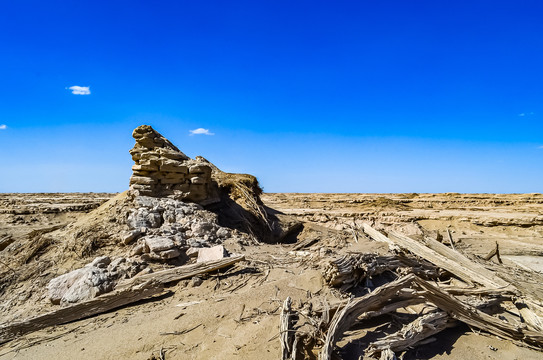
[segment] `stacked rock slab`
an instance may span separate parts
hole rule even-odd
[[[147,125],[141,125],[132,132],[137,144],[129,151],[136,164],[132,167],[133,173],[130,179],[130,186],[129,195],[136,196],[169,197],[179,200],[194,202],[201,204],[207,204],[218,201],[216,186],[212,181],[211,174],[212,170],[210,166],[203,162],[189,158],[169,141],[151,127]]]

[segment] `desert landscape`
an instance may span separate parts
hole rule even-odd
[[[0,359],[396,359],[543,359],[543,194],[372,194],[262,193],[254,175],[225,173],[203,157],[190,158],[148,125],[134,129],[135,146],[130,152],[135,164],[126,193],[0,193]]]

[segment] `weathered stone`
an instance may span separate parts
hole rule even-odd
[[[157,228],[161,226],[162,222],[162,218],[159,212],[152,212],[148,214],[146,218],[148,222],[148,227],[153,228]]]
[[[206,179],[205,179],[201,177],[194,177],[190,179],[191,183],[194,184],[204,184],[206,183]]]
[[[173,160],[187,160],[189,159],[186,155],[179,151],[176,151],[165,148],[161,148],[156,151],[162,156],[162,157]]]
[[[179,173],[187,174],[188,172],[188,167],[184,165],[183,164],[182,162],[174,160],[166,159],[162,159],[164,160],[160,160],[160,171],[164,171],[168,172]]]
[[[172,189],[178,191],[182,193],[185,193],[189,191],[190,189],[190,184],[186,183],[181,183],[183,184],[176,184],[176,185],[172,187]]]
[[[48,296],[50,300],[53,304],[60,304],[61,300],[64,295],[69,289],[73,284],[86,275],[86,268],[81,268],[57,277],[53,279],[48,283],[47,288],[48,292]]]
[[[195,248],[201,248],[205,246],[206,245],[206,241],[205,240],[201,238],[200,238],[195,237],[188,239],[188,245]]]
[[[226,255],[225,249],[222,245],[218,245],[210,248],[203,248],[199,249],[198,255],[197,262],[198,263],[217,260],[223,259]]]
[[[111,263],[111,259],[107,256],[101,256],[96,258],[91,262],[90,266],[93,266],[99,268],[105,268]]]
[[[97,258],[91,263],[82,268],[70,272],[55,278],[51,280],[47,286],[48,296],[53,304],[59,304],[74,303],[90,299],[113,289],[113,282],[108,273],[107,266],[111,262],[110,258],[106,256],[102,256]]]
[[[165,251],[161,251],[160,253],[157,254],[163,259],[170,259],[175,258],[180,256],[181,254],[179,250],[175,248],[170,249]]]
[[[91,299],[106,292],[113,290],[113,284],[106,271],[107,270],[93,267],[85,268],[87,270],[85,275],[75,282],[62,297],[61,303],[76,303],[82,301]]]
[[[210,233],[214,228],[214,224],[206,222],[195,222],[191,224],[191,227],[192,235],[198,237],[203,236]]]
[[[191,247],[190,248],[186,250],[186,255],[190,257],[197,257],[200,249],[199,248]]]
[[[218,229],[216,233],[216,236],[220,238],[228,238],[230,235],[230,231],[226,228],[222,227]]]
[[[150,177],[136,176],[132,175],[130,179],[130,184],[150,185],[156,184],[157,182],[157,180]]]
[[[196,287],[200,286],[203,282],[203,281],[200,277],[194,276],[196,277],[191,278],[191,285],[192,287]]]
[[[155,236],[157,237],[147,237],[146,236],[145,241],[147,245],[151,251],[157,253],[162,251],[169,250],[175,247],[174,241],[170,239],[165,237]]]
[[[122,242],[126,245],[130,244],[132,242],[142,235],[142,231],[140,229],[136,229],[131,231],[123,233],[122,236]]]
[[[132,166],[132,170],[135,171],[157,171],[159,170],[159,166],[155,165],[145,165],[141,164],[137,165],[136,164]]]
[[[208,176],[210,175],[212,170],[211,169],[208,165],[202,165],[194,165],[189,167],[189,173],[194,174],[204,174]]]
[[[145,242],[138,242],[138,244],[131,250],[130,254],[131,256],[135,256],[140,255],[144,253],[149,252],[149,248],[147,246]]]
[[[180,184],[185,182],[185,180],[184,176],[179,176],[181,177],[170,177],[162,179],[161,180],[161,184]]]

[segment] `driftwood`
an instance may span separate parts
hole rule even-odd
[[[515,305],[517,308],[523,321],[527,324],[528,327],[535,331],[543,332],[543,320],[540,314],[538,317],[538,313],[541,314],[542,310],[540,306],[532,303],[526,300],[518,299],[515,301]]]
[[[337,287],[341,286],[346,287],[357,284],[365,279],[388,271],[400,274],[414,273],[426,279],[437,279],[443,273],[440,269],[425,261],[418,261],[414,257],[355,253],[350,253],[328,263],[323,270],[323,278],[328,285]]]
[[[217,270],[243,260],[245,256],[241,255],[215,261],[178,267],[136,277],[118,285],[114,291],[97,297],[96,298],[18,322],[10,324],[0,325],[0,344],[4,343],[24,334],[42,329],[46,327],[63,324],[109,311],[163,292],[163,284],[181,280],[205,273]]]
[[[426,303],[438,309],[418,318],[398,331],[370,344],[364,355],[386,359],[395,359],[394,351],[402,351],[417,345],[460,320],[472,327],[532,348],[543,349],[543,307],[537,301],[524,296],[520,285],[513,285],[505,281],[505,269],[497,270],[504,278],[500,277],[479,263],[471,260],[456,250],[450,232],[447,231],[451,248],[433,239],[425,239],[422,243],[392,230],[386,236],[364,223],[364,232],[375,240],[388,243],[390,248],[398,254],[394,256],[383,256],[372,254],[349,254],[330,262],[323,271],[324,281],[333,286],[356,286],[361,280],[389,270],[400,275],[409,274],[376,289],[363,297],[326,306],[326,312],[336,310],[328,329],[320,355],[321,360],[331,359],[336,342],[354,323],[416,304]],[[516,320],[504,317],[492,316],[482,311],[493,311],[505,300],[514,301],[518,311]],[[464,281],[469,287],[442,285],[445,275],[454,276]],[[404,254],[414,254],[420,261]]]
[[[543,348],[543,334],[530,330],[524,329],[514,325],[510,324],[463,303],[444,291],[419,278],[414,278],[414,283],[421,289],[427,291],[425,297],[431,302],[441,309],[445,311],[455,318],[471,326],[498,336],[502,338],[514,340],[539,348]]]
[[[287,297],[283,305],[280,317],[280,339],[282,356],[281,359],[284,360],[289,360],[290,356],[293,351],[292,347],[293,343],[292,322],[292,312],[291,308],[292,302],[290,297]]]
[[[321,360],[327,360],[332,358],[332,351],[342,334],[358,321],[368,317],[368,313],[374,312],[379,315],[385,309],[394,309],[409,303],[405,301],[405,296],[419,297],[423,296],[424,300],[433,304],[453,318],[479,329],[506,339],[517,341],[536,348],[543,348],[543,335],[538,332],[505,322],[498,318],[487,314],[457,299],[445,291],[414,275],[408,275],[378,288],[369,294],[351,301],[340,311],[336,313],[331,322],[321,354]],[[388,346],[380,342],[376,342],[370,350],[375,353],[386,348],[392,349],[392,344],[396,344],[395,350],[405,349],[446,328],[449,321],[437,320],[435,331],[424,330],[404,336],[400,333],[394,334],[388,339]],[[393,305],[399,300],[400,304]],[[425,324],[431,324],[431,320]]]
[[[366,355],[375,356],[388,349],[394,352],[402,351],[414,346],[426,339],[442,331],[447,328],[452,327],[456,325],[456,321],[452,320],[444,311],[436,311],[423,315],[412,322],[406,325],[399,331],[372,343],[367,347]]]
[[[8,246],[15,241],[14,240],[11,236],[12,235],[8,235],[1,238],[0,239],[0,251],[4,250]]]
[[[492,288],[506,287],[510,284],[502,279],[496,276],[489,270],[465,257],[464,255],[432,239],[426,239],[426,243],[423,244],[395,231],[391,231],[388,237],[379,233],[368,225],[364,223],[364,231],[373,238],[378,241],[383,241],[410,252],[453,274],[468,284],[478,283],[484,286]]]
[[[193,277],[205,273],[214,271],[234,264],[245,259],[244,254],[236,256],[225,258],[219,260],[193,264],[164,270],[135,277],[117,285],[116,289],[133,287],[151,280],[163,284],[174,282]]]
[[[501,259],[499,251],[499,247],[498,242],[495,242],[495,246],[487,255],[482,258],[485,260],[489,260],[493,257],[496,256],[497,259],[500,264],[502,264],[503,263]]]
[[[454,241],[453,240],[450,230],[447,227],[447,233],[449,242],[453,250],[456,250]]]
[[[401,247],[405,247],[416,255],[425,259],[459,277],[468,283],[475,282],[488,287],[507,287],[509,283],[493,274],[492,272],[481,265],[472,261],[460,253],[432,239],[426,239],[425,244],[422,244],[404,235],[394,231],[390,231],[389,238]]]
[[[63,324],[109,311],[141,300],[163,292],[163,288],[162,284],[150,281],[132,288],[117,290],[78,304],[56,310],[48,313],[10,324],[0,326],[0,344],[7,342],[19,336],[51,326]]]
[[[316,238],[309,238],[302,241],[293,246],[292,251],[296,251],[312,245],[319,241],[319,238],[315,237]]]
[[[332,353],[336,343],[344,332],[347,330],[357,321],[358,317],[369,311],[376,311],[387,305],[387,303],[392,303],[398,298],[398,294],[405,288],[409,288],[415,276],[409,275],[380,287],[369,294],[351,301],[340,311],[335,314],[330,324],[329,329],[326,335],[325,343],[321,351],[321,360],[328,360],[332,358]]]

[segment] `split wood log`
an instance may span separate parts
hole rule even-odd
[[[129,279],[128,280],[117,285],[116,289],[122,289],[136,286],[151,280],[163,284],[174,282],[189,278],[205,273],[214,271],[234,264],[245,259],[244,255],[239,255],[218,260],[177,267],[143,275]]]
[[[93,299],[60,309],[41,315],[17,322],[0,326],[0,344],[7,342],[19,336],[51,326],[60,325],[109,311],[141,300],[163,292],[163,285],[153,281],[149,281],[134,287],[118,290],[102,295]]]
[[[469,284],[478,283],[487,287],[493,288],[506,287],[509,283],[495,275],[481,265],[474,262],[458,252],[432,239],[427,239],[425,244],[423,244],[395,231],[391,231],[388,237],[378,232],[365,223],[364,225],[364,231],[373,238],[378,241],[382,241],[393,244],[397,247],[407,250],[415,255],[424,259],[443,269],[448,271],[462,280]]]
[[[395,231],[389,232],[389,238],[400,247],[405,248],[416,255],[421,257],[446,270],[468,283],[475,282],[488,287],[494,288],[505,287],[509,285],[506,281],[496,276],[489,270],[479,264],[474,262],[458,252],[432,239],[426,239],[425,245]]]
[[[401,250],[393,241],[386,236],[375,229],[365,222],[363,225],[363,229],[366,234],[376,241],[388,243],[390,249],[398,251]]]
[[[448,314],[442,311],[436,311],[424,315],[411,322],[398,331],[370,344],[367,349],[365,355],[375,357],[379,354],[388,349],[394,352],[403,351],[408,349],[418,344],[422,341],[450,327],[456,326],[456,321],[451,319]]]
[[[280,339],[282,356],[281,360],[289,360],[292,349],[293,342],[292,323],[292,311],[291,309],[292,301],[290,297],[287,297],[283,305],[280,317]]]

